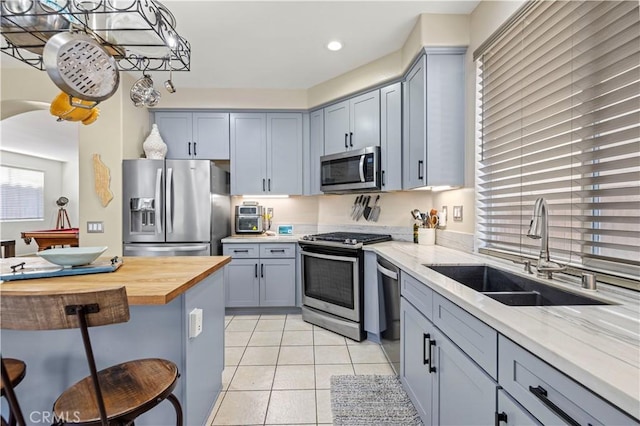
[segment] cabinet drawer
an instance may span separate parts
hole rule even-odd
[[[499,384],[527,410],[543,424],[559,424],[602,425],[615,425],[638,424],[637,420],[632,419],[607,402],[537,357],[505,337],[499,336]]]
[[[295,258],[296,243],[273,243],[271,244],[260,244],[260,258]]]
[[[421,314],[428,319],[432,319],[432,308],[433,292],[430,288],[404,271],[401,271],[400,279],[401,281],[401,295],[419,310]]]
[[[433,296],[433,321],[436,326],[492,377],[497,380],[497,332],[493,329],[445,298],[436,293]]]
[[[223,255],[227,255],[233,258],[259,258],[259,244],[241,244],[243,243],[235,244],[223,244]]]

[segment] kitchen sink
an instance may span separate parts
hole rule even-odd
[[[577,305],[607,305],[608,303],[595,299],[563,290],[508,272],[485,265],[431,265],[423,265],[493,299],[510,306],[554,306]]]

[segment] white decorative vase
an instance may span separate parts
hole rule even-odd
[[[167,152],[167,146],[162,139],[158,129],[157,124],[153,124],[152,129],[150,133],[143,143],[143,147],[145,154],[148,159],[164,159]]]

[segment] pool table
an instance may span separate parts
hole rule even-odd
[[[79,243],[79,228],[69,228],[65,229],[57,229],[21,232],[21,236],[27,245],[30,243],[33,238],[38,246],[38,251],[41,251],[51,247],[68,245],[72,247],[78,247]]]

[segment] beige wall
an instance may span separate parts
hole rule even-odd
[[[176,93],[170,94],[163,92],[162,98],[157,108],[202,108],[243,109],[307,109],[307,90],[245,89],[182,89],[178,86]]]

